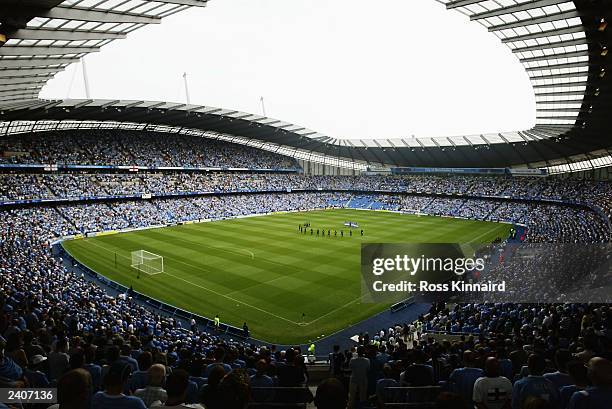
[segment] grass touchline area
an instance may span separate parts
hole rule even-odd
[[[309,342],[331,334],[365,319],[389,307],[382,304],[359,304],[361,297],[360,247],[363,243],[456,243],[489,242],[498,237],[506,238],[511,225],[492,222],[347,209],[331,209],[302,212],[279,213],[256,217],[249,217],[144,230],[65,241],[61,244],[77,260],[101,275],[165,303],[207,317],[219,315],[222,321],[238,327],[247,321],[253,337],[270,342],[285,344]],[[144,250],[164,257],[164,273],[155,275],[139,274],[131,265],[131,251]],[[347,220],[359,224],[350,237]],[[298,226],[309,223],[306,232],[300,232]],[[315,235],[316,229],[325,230],[325,236]]]

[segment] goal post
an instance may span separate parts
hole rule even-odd
[[[159,274],[164,272],[164,266],[163,257],[157,254],[149,252],[144,250],[131,251],[131,256],[132,260],[131,267],[149,275]]]

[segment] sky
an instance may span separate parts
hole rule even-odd
[[[206,8],[193,8],[164,19],[161,24],[144,27],[86,57],[86,64],[92,98],[186,102],[182,74],[187,73],[191,103],[262,114],[262,96],[267,116],[296,124],[333,137],[345,139],[450,136],[528,129],[535,124],[535,99],[527,75],[514,55],[491,33],[459,12],[450,10],[433,0],[211,0]],[[41,94],[41,98],[85,98],[81,64],[73,64],[49,82]]]

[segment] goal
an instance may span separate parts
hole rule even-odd
[[[131,251],[131,256],[132,260],[131,267],[136,269],[142,272],[150,275],[159,274],[164,272],[164,266],[163,257],[157,254],[152,253],[144,250]]]

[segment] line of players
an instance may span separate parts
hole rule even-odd
[[[318,229],[314,230],[310,225],[310,223],[298,226],[298,232],[303,234],[307,234],[309,230],[312,237],[316,234],[316,236],[326,237],[326,229]],[[327,237],[331,237],[332,229],[327,229]],[[348,236],[351,237],[353,236],[353,232],[350,228],[348,231]],[[336,237],[338,236],[338,231],[333,229],[333,236]],[[340,237],[344,237],[344,230],[340,230]],[[364,235],[364,231],[365,230],[361,229],[359,234],[363,237]]]

